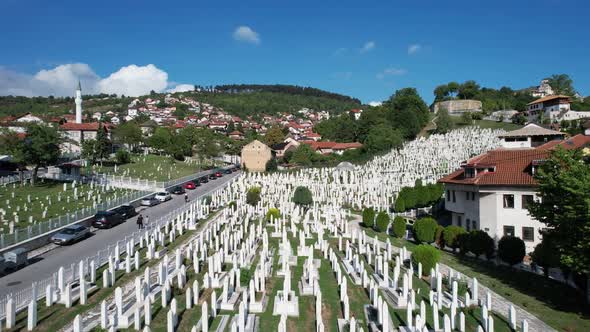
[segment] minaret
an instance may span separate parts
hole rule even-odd
[[[76,106],[76,123],[82,123],[82,94],[80,81],[79,80],[76,92],[75,102]]]

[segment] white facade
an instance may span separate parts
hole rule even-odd
[[[532,252],[537,244],[541,241],[542,237],[539,231],[543,229],[545,225],[531,217],[526,207],[527,203],[535,197],[536,192],[534,187],[481,187],[472,185],[446,184],[445,189],[445,206],[452,214],[452,225],[463,227],[468,231],[475,230],[483,230],[497,242],[505,235],[511,235],[523,239],[527,253]]]

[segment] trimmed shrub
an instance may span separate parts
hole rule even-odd
[[[456,242],[459,249],[460,256],[461,255],[465,255],[469,250],[469,245],[470,233],[465,232],[465,233],[458,234],[455,241]]]
[[[375,212],[373,208],[365,208],[362,213],[362,221],[364,226],[367,227],[374,227]]]
[[[417,242],[422,243],[430,243],[434,242],[436,233],[437,225],[438,227],[437,221],[430,217],[426,217],[418,220],[414,223],[413,228],[414,237]]]
[[[456,249],[459,247],[458,237],[461,233],[462,234],[466,233],[465,229],[461,227],[453,225],[450,225],[445,228],[444,229],[443,234],[444,244],[449,247]]]
[[[265,220],[268,222],[272,221],[271,220],[271,216],[272,216],[274,220],[278,220],[280,218],[281,214],[280,215],[280,210],[276,208],[269,208],[269,209],[266,214]]]
[[[495,246],[494,241],[485,231],[480,230],[476,230],[469,233],[468,250],[474,254],[478,257],[484,253],[488,259],[492,258],[495,250]]]
[[[536,246],[532,254],[532,258],[534,263],[543,267],[544,267],[544,272],[546,277],[548,277],[549,269],[555,267],[560,267],[560,255],[558,249],[548,235],[545,234],[541,243]]]
[[[511,236],[504,236],[499,240],[498,245],[498,255],[501,260],[507,263],[512,266],[516,264],[521,263],[526,253],[525,244],[523,240],[519,238]]]
[[[307,187],[303,186],[298,186],[295,190],[293,198],[293,202],[298,205],[300,205],[307,206],[312,204],[313,202],[312,194],[310,190]]]
[[[395,202],[394,207],[395,211],[399,213],[400,212],[404,212],[406,209],[404,200],[402,196],[398,196],[398,197]]]
[[[438,262],[440,258],[440,253],[438,249],[430,245],[423,244],[419,245],[413,249],[411,257],[414,264],[422,263],[422,274],[426,276],[430,274],[431,269],[433,269]]]
[[[247,204],[254,206],[256,206],[260,200],[261,187],[252,187],[248,190],[247,194],[246,199]]]
[[[396,216],[394,219],[393,224],[393,233],[396,237],[401,238],[405,237],[406,231],[406,226],[407,222],[406,222],[405,218],[404,218],[400,216]]]
[[[115,158],[117,163],[120,164],[126,164],[130,162],[131,160],[131,156],[129,152],[127,150],[123,149],[119,149],[115,154]]]
[[[384,211],[380,211],[377,215],[375,223],[375,227],[377,231],[382,232],[386,232],[390,221],[389,215]]]

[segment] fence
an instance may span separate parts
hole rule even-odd
[[[113,244],[109,245],[104,249],[99,251],[94,255],[80,260],[84,263],[84,271],[85,275],[89,275],[89,264],[93,259],[97,270],[108,263],[109,256],[115,254],[115,248],[118,244],[120,256],[126,252],[127,248],[126,244],[130,239],[134,239],[134,243],[138,243],[140,238],[146,233],[156,228],[163,228],[166,223],[174,219],[175,216],[190,209],[189,207],[184,206],[174,210],[153,222],[149,223],[144,230],[135,231],[130,235],[119,241]],[[0,300],[0,320],[4,319],[6,315],[6,304],[10,296],[13,299],[17,313],[22,310],[26,309],[33,296],[36,296],[35,300],[38,301],[46,297],[46,287],[51,284],[54,290],[58,289],[57,269],[51,277],[45,279],[34,283],[30,287],[11,294]],[[64,276],[65,284],[79,280],[78,269],[78,262],[73,262],[70,267],[64,267]]]
[[[56,217],[44,222],[40,222],[34,225],[28,226],[25,228],[17,229],[11,234],[0,234],[0,249],[19,243],[59,228],[78,221],[85,219],[94,215],[99,210],[107,210],[138,199],[149,194],[149,191],[141,191],[137,192],[133,192],[124,196],[101,203],[96,205],[96,207],[88,207],[63,216]]]
[[[140,190],[145,190],[156,191],[160,190],[164,188],[165,182],[134,178],[123,176],[101,174],[97,174],[93,179],[100,184],[110,185],[114,187],[131,189]]]

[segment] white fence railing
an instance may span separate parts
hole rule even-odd
[[[67,225],[73,223],[78,222],[94,215],[98,210],[108,210],[113,208],[130,202],[152,193],[148,191],[138,191],[113,199],[104,202],[96,205],[96,207],[87,207],[65,215],[50,219],[46,221],[31,225],[24,228],[15,229],[14,233],[10,234],[0,234],[0,249],[8,247],[28,240],[35,237]]]

